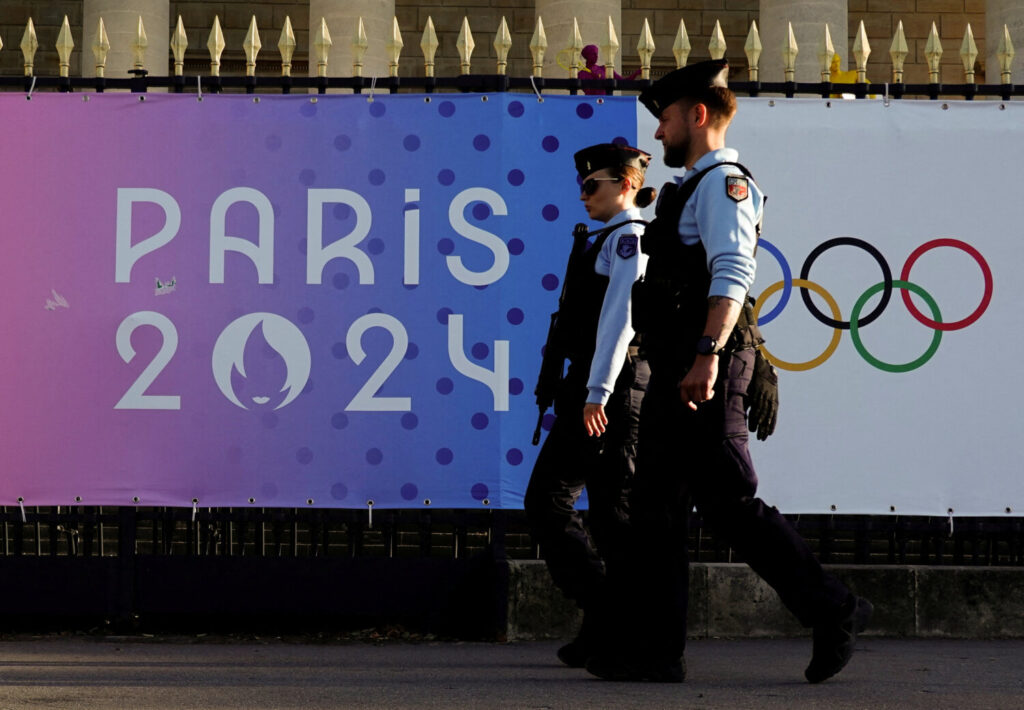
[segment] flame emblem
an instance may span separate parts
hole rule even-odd
[[[238,318],[227,326],[218,338],[213,349],[212,362],[214,379],[222,393],[230,402],[243,409],[250,409],[237,397],[231,382],[232,372],[237,371],[242,377],[246,377],[244,358],[247,343],[255,330],[260,326],[267,344],[282,358],[287,368],[287,375],[281,390],[287,396],[273,409],[280,409],[294,400],[306,385],[311,369],[311,355],[307,341],[298,328],[284,317],[270,313],[252,313]],[[256,404],[266,403],[270,399],[265,397],[253,397]]]

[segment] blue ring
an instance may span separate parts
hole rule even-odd
[[[758,247],[763,248],[776,258],[781,268],[783,277],[783,290],[779,301],[775,307],[766,314],[758,318],[758,325],[761,326],[770,322],[778,316],[786,306],[791,295],[793,286],[792,279],[792,273],[788,262],[779,249],[766,239],[762,238],[758,240]]]

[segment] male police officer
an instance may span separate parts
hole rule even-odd
[[[727,64],[720,60],[703,62],[671,72],[642,93],[639,99],[659,120],[655,138],[662,142],[667,166],[687,168],[682,184],[673,192],[663,188],[655,219],[646,229],[643,247],[650,255],[643,297],[634,298],[634,323],[641,332],[652,373],[641,416],[638,468],[630,501],[633,537],[628,577],[609,580],[621,593],[619,610],[632,615],[617,638],[588,662],[588,671],[605,679],[680,682],[686,677],[682,658],[686,635],[688,568],[686,537],[688,512],[694,502],[705,520],[772,587],[803,625],[814,628],[813,654],[804,676],[813,684],[840,672],[851,656],[857,633],[866,626],[873,608],[822,569],[805,542],[777,510],[755,497],[757,478],[747,448],[746,401],[755,361],[752,311],[743,308],[755,272],[755,250],[765,198],[733,150],[725,147],[725,132],[736,110],[736,98],[726,86]]]

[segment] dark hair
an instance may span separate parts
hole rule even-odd
[[[644,187],[638,191],[634,201],[637,207],[643,208],[648,206],[654,202],[657,194],[656,188],[650,187]]]
[[[656,194],[655,188],[649,187],[642,187],[645,180],[645,172],[636,167],[632,166],[620,166],[611,170],[618,179],[628,178],[633,186],[639,189],[634,199],[635,204],[641,208],[646,207],[654,202]]]
[[[736,96],[728,87],[712,86],[698,96],[683,98],[687,110],[698,103],[706,105],[710,126],[718,127],[727,122],[735,115],[737,108]]]

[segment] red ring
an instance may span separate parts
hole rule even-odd
[[[949,238],[941,238],[924,243],[912,252],[904,264],[900,278],[904,281],[910,281],[909,277],[912,266],[921,255],[934,248],[945,246],[959,248],[974,258],[983,273],[984,281],[984,292],[981,302],[974,312],[965,318],[954,322],[944,323],[933,320],[925,316],[914,306],[908,290],[901,289],[901,296],[908,310],[916,320],[929,327],[943,331],[951,331],[964,328],[975,322],[986,310],[991,300],[993,289],[993,278],[989,266],[978,250],[963,241]]]

